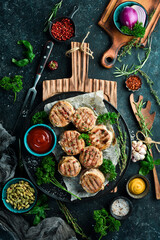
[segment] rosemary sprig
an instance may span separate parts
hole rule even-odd
[[[47,20],[44,25],[45,25],[44,31],[45,33],[48,29],[49,27],[49,23],[53,17],[54,18],[55,18],[58,10],[59,9],[61,8],[63,1],[64,0],[61,0],[59,3],[55,4],[55,5],[52,9],[50,14]]]
[[[78,220],[74,218],[71,214],[67,207],[66,208],[65,204],[60,201],[57,201],[57,203],[60,209],[65,216],[68,223],[71,224],[72,224],[73,227],[76,233],[82,236],[82,238],[89,239],[85,234],[80,226],[78,225],[77,221]]]
[[[150,78],[144,71],[140,70],[137,71],[143,76],[141,77],[144,77],[146,81],[149,86],[151,94],[153,95],[158,105],[160,106],[160,99],[157,94],[157,91],[154,90],[152,86],[153,86],[154,83]]]
[[[148,123],[147,125],[145,121],[147,119],[145,118],[144,117],[141,111],[142,109],[145,104],[145,101],[144,103],[142,99],[139,104],[138,104],[134,102],[137,112],[136,114],[139,118],[140,119],[139,124],[142,131],[145,136],[148,137],[150,135],[152,135],[151,130],[151,128],[149,131],[148,127]]]
[[[115,67],[116,69],[114,73],[114,75],[116,75],[115,77],[127,76],[132,74],[136,74],[139,70],[141,70],[147,61],[150,55],[151,51],[151,42],[153,41],[149,41],[149,38],[148,41],[148,48],[144,48],[145,52],[145,58],[141,60],[138,54],[138,59],[140,64],[138,65],[132,65],[129,69],[128,65],[123,64],[121,69],[117,67]]]

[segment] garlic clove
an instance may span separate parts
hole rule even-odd
[[[144,155],[146,154],[146,150],[144,148],[140,148],[142,149],[139,151],[139,154]]]

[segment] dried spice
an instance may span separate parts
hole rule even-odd
[[[69,18],[64,18],[60,21],[56,21],[56,22],[52,24],[51,30],[51,34],[52,34],[54,38],[60,41],[65,41],[73,37],[74,35],[74,28],[73,24]]]
[[[128,79],[127,77],[126,83],[126,87],[130,90],[135,91],[139,89],[140,88],[141,88],[142,83],[141,79],[137,76],[135,75],[131,75]]]

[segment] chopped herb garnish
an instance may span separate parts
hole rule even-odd
[[[87,146],[90,146],[91,144],[90,138],[88,134],[84,133],[83,133],[77,138],[82,139],[85,141],[85,142]]]
[[[109,113],[100,114],[97,119],[98,124],[106,124],[108,121],[111,125],[116,123],[116,119],[118,119],[118,115],[114,112],[107,112]]]
[[[44,111],[40,111],[40,112],[35,113],[33,117],[32,118],[32,123],[35,124],[41,124],[45,123],[48,118],[48,114]]]

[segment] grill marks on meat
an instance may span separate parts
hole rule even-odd
[[[81,170],[81,166],[80,163],[75,157],[71,156],[64,156],[60,161],[58,165],[58,170],[61,175],[68,177],[75,177],[79,174]]]
[[[103,150],[107,148],[111,145],[113,137],[113,133],[111,131],[107,130],[106,126],[102,125],[97,125],[99,126],[95,126],[91,131],[89,137],[90,135],[91,144],[101,150]]]
[[[68,130],[70,131],[65,131],[61,137],[60,144],[62,148],[67,154],[68,155],[76,155],[80,153],[83,148],[84,150],[85,144],[85,143],[83,139],[79,139],[80,133],[76,131],[72,130],[74,131]]]
[[[54,107],[52,107],[49,115],[49,119],[53,126],[59,127],[63,127],[67,125],[71,122],[72,116],[74,112],[74,110],[73,106],[69,103],[65,101],[58,101],[57,103],[52,106]]]
[[[82,108],[78,108],[75,112],[73,116],[73,120],[72,118],[73,123],[79,131],[84,132],[86,132],[90,130],[95,126],[96,120],[96,116],[95,116],[93,111],[89,108],[85,107],[80,107]]]
[[[103,174],[100,170],[96,169],[90,169],[86,171],[81,175],[80,182],[82,186],[82,187],[86,192],[91,193],[95,193],[99,191],[104,189],[104,185],[103,184],[105,180],[105,178]]]
[[[83,151],[80,154],[80,155],[79,159],[82,165],[86,168],[94,168],[92,167],[96,168],[100,166],[103,162],[103,156],[101,151],[97,148],[93,146],[87,146],[89,147],[85,147]]]

